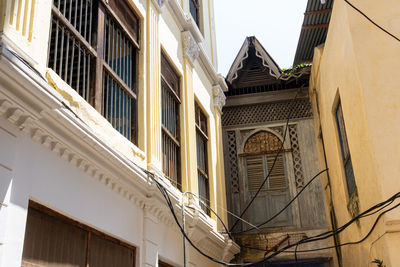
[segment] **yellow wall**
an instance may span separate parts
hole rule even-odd
[[[400,67],[400,43],[396,41],[380,30],[351,8],[343,1],[335,1],[326,43],[315,50],[310,90],[315,115],[318,113],[317,102],[319,109],[319,116],[315,116],[317,126],[321,125],[331,179],[334,203],[339,227],[352,218],[346,207],[349,201],[334,113],[340,95],[358,193],[360,212],[388,198],[400,190],[400,159],[400,126],[399,122],[400,114],[400,75],[397,74]],[[383,260],[387,266],[397,266],[400,261],[400,254],[395,252],[399,248],[400,210],[398,209],[384,216],[370,237],[360,245],[342,248],[343,256],[343,266],[369,266],[370,262],[376,258]],[[400,2],[395,0],[380,2],[372,0],[354,0],[351,2],[391,33],[400,36]],[[376,217],[361,219],[359,225],[354,224],[340,236],[341,242],[357,241],[367,233]]]

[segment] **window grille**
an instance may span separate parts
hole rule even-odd
[[[342,157],[344,168],[346,180],[348,192],[349,197],[351,197],[356,190],[356,184],[353,169],[352,162],[349,149],[348,142],[343,114],[342,109],[340,101],[339,103],[336,110],[336,121],[337,125],[340,144],[342,155]]]
[[[75,1],[71,0],[55,0],[52,9],[52,22],[48,61],[48,66],[54,70],[59,76],[82,96],[85,100],[96,108],[111,124],[117,130],[128,139],[136,144],[137,138],[137,66],[138,36],[138,19],[125,1],[110,0],[106,6],[102,1],[90,0]]]
[[[200,27],[200,5],[199,1],[201,0],[189,0],[190,9],[190,13],[198,27]]]
[[[207,146],[208,142],[207,127],[207,118],[197,103],[195,103],[195,115],[196,131],[197,153],[197,159],[198,179],[199,195],[203,201],[210,205],[209,190],[208,162],[208,155]],[[209,209],[204,205],[201,202],[200,205],[205,212],[210,215]]]
[[[164,55],[162,53],[161,60],[161,73],[162,105],[162,150],[163,172],[173,185],[180,189],[181,189],[180,161],[180,124],[179,122],[180,118],[179,114],[180,104],[180,98],[179,77],[173,69]]]

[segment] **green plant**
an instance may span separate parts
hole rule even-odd
[[[287,69],[285,68],[283,68],[281,73],[284,75],[291,75],[295,73],[301,69],[306,67],[310,67],[312,65],[310,64],[298,64],[300,65],[293,66]]]
[[[378,259],[374,259],[376,260],[372,261],[372,263],[376,263],[378,267],[386,267],[386,265],[383,265],[383,261]]]

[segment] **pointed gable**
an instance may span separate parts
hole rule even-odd
[[[234,88],[240,88],[263,85],[276,83],[280,83],[279,78],[281,74],[281,71],[278,65],[272,58],[257,39],[254,37],[247,37],[242,46],[236,58],[231,67],[226,79],[229,84]]]

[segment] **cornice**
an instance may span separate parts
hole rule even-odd
[[[155,193],[157,189],[140,167],[127,158],[99,137],[63,102],[64,98],[34,69],[28,65],[16,54],[0,43],[0,117],[4,118],[19,129],[21,133],[27,136],[70,164],[129,201],[134,205],[151,213],[166,225],[171,226],[176,225],[171,214],[161,195]],[[187,222],[194,227],[190,230],[193,236],[198,236],[196,244],[204,251],[210,244],[204,240],[209,239],[216,246],[217,258],[221,258],[228,246],[230,252],[227,258],[231,258],[239,251],[231,248],[229,239],[216,232],[211,219],[199,212],[195,213],[186,210]],[[172,201],[179,218],[181,213],[182,194],[163,178],[157,178],[169,189]],[[174,230],[179,233],[179,229],[175,226]]]
[[[213,86],[214,105],[214,106],[218,108],[218,109],[222,114],[222,109],[226,102],[226,97],[222,89],[219,85],[215,85],[217,86]]]

